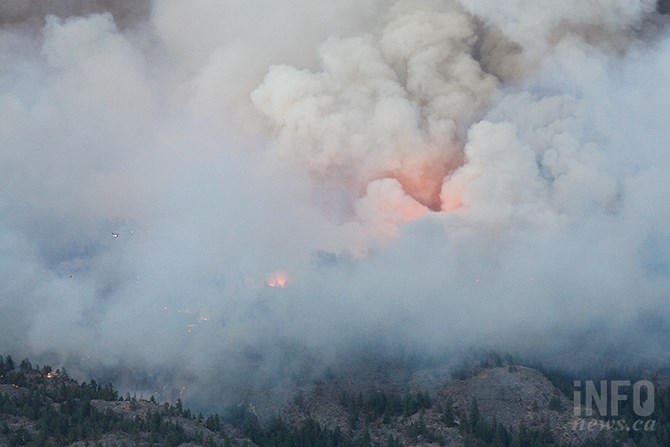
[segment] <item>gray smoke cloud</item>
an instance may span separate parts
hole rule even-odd
[[[159,2],[3,2],[0,19],[0,350],[63,366],[84,379],[104,372],[124,387],[183,399],[200,408],[217,409],[232,401],[300,382],[364,349],[436,354],[472,347],[485,347],[573,363],[667,359],[670,277],[670,213],[666,124],[669,109],[670,49],[667,22],[654,1],[572,1],[404,0],[249,2],[168,0]]]

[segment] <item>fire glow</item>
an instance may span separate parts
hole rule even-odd
[[[266,281],[266,285],[272,288],[282,288],[286,287],[288,281],[287,277],[284,273],[276,272],[271,275]]]

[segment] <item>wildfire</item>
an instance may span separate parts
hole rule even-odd
[[[49,371],[46,375],[46,378],[49,379],[53,379],[57,377],[56,375],[50,372]]]
[[[456,170],[464,161],[461,153],[452,149],[435,153],[419,154],[415,151],[411,151],[409,155],[403,160],[402,167],[385,173],[384,177],[396,179],[401,185],[404,192],[420,204],[432,211],[445,211],[441,194],[445,178]]]
[[[400,173],[388,176],[388,178],[395,178],[401,185],[405,193],[420,204],[433,211],[439,211],[441,207],[440,193],[443,175],[408,176]]]
[[[463,201],[463,189],[461,185],[445,184],[440,195],[442,203],[441,207],[443,212],[456,211],[462,210],[464,206]]]
[[[276,272],[269,277],[266,281],[266,285],[272,288],[284,288],[287,284],[287,277],[284,273]]]
[[[425,171],[423,176],[412,176],[399,173],[392,173],[383,178],[374,180],[367,184],[365,195],[359,201],[357,205],[357,214],[362,221],[375,225],[378,229],[375,233],[388,236],[392,236],[396,234],[399,225],[419,219],[431,212],[457,212],[462,210],[464,206],[462,199],[462,188],[450,184],[446,190],[442,173],[438,171]]]

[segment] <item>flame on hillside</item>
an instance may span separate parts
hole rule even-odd
[[[288,281],[287,276],[283,273],[279,272],[275,272],[265,281],[266,285],[272,288],[282,288],[286,287]]]

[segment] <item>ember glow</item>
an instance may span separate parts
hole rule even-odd
[[[286,287],[288,281],[287,277],[284,273],[276,272],[271,275],[266,281],[266,285],[272,288],[282,288]]]

